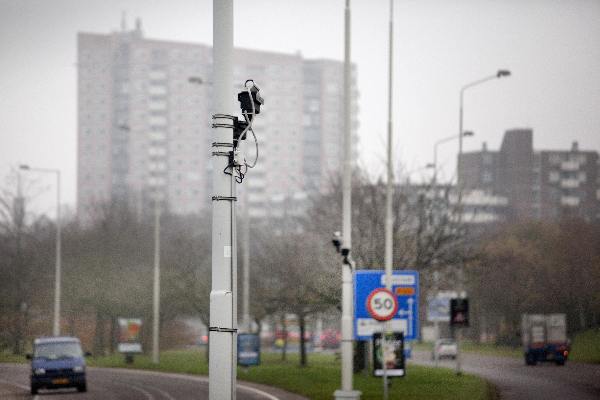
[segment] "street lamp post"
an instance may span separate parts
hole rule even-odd
[[[434,143],[433,163],[429,164],[433,169],[433,185],[435,190],[437,183],[438,161],[438,146],[444,143],[457,139],[462,140],[462,137],[467,137],[475,135],[472,131],[466,131],[459,135],[453,135],[439,140]]]
[[[480,85],[486,82],[504,77],[508,77],[512,74],[509,70],[501,69],[494,74],[469,83],[463,86],[460,91],[459,125],[459,130],[458,134],[459,138],[459,149],[456,170],[458,197],[458,221],[461,222],[462,218],[462,183],[460,179],[460,165],[462,157],[463,145],[463,125],[464,103],[464,94],[467,89]],[[462,333],[459,328],[458,334],[456,340],[457,344],[456,371],[457,375],[461,375],[461,358],[459,345]],[[458,278],[459,292],[464,293],[464,276],[463,265],[461,261],[458,271],[459,275]]]
[[[392,156],[393,140],[393,57],[393,18],[394,14],[393,7],[393,0],[389,0],[389,22],[388,43],[389,47],[388,62],[388,100],[387,167],[386,201],[385,234],[385,244],[384,259],[386,288],[391,291],[392,285],[393,253],[393,164]],[[388,400],[388,380],[386,361],[382,362],[383,368],[383,383],[384,399]],[[382,342],[383,360],[386,360],[386,334],[392,329],[389,321],[385,323],[384,331],[382,335]]]
[[[477,80],[469,83],[463,86],[460,91],[460,97],[459,120],[459,150],[457,166],[457,179],[458,181],[459,173],[458,175],[460,159],[462,154],[463,148],[462,133],[463,135],[463,124],[464,94],[467,89],[480,85],[486,82],[504,77],[508,77],[512,74],[509,70],[501,69],[494,74]],[[460,182],[457,181],[459,185],[459,200],[460,198],[461,189],[460,186]]]
[[[57,186],[56,191],[56,202],[57,206],[56,211],[56,239],[55,272],[55,287],[54,306],[53,329],[53,336],[60,336],[60,323],[61,301],[61,272],[62,268],[61,219],[60,195],[61,189],[61,174],[59,169],[32,168],[28,165],[20,165],[19,169],[35,172],[51,173],[56,174],[56,182]]]

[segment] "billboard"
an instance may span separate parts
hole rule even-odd
[[[385,352],[385,359],[386,373],[388,377],[401,377],[405,376],[404,338],[403,332],[392,332],[390,333],[386,333],[385,342],[386,351]],[[384,360],[383,351],[384,341],[382,337],[382,333],[377,332],[373,336],[373,372],[374,376],[380,377],[384,375],[383,364]]]
[[[118,318],[118,351],[121,353],[142,353],[141,336],[142,320],[139,318]]]
[[[430,322],[450,322],[450,299],[458,297],[457,292],[453,291],[439,291],[432,297],[428,297],[427,304],[427,320]]]

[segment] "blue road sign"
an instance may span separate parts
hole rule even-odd
[[[398,302],[398,310],[390,322],[393,332],[403,332],[405,340],[416,340],[419,336],[419,275],[417,271],[401,270],[395,270],[392,276],[392,292],[396,295]],[[384,323],[373,319],[367,309],[367,297],[376,289],[385,287],[385,272],[381,270],[356,270],[354,277],[354,336],[356,340],[371,340],[374,333],[382,331]]]

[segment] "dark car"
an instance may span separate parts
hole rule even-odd
[[[75,387],[78,391],[83,392],[87,391],[85,369],[86,369],[84,357],[79,339],[72,337],[47,337],[35,339],[33,345],[33,354],[29,354],[28,357],[31,361],[31,394],[37,394],[38,390],[42,388],[51,389],[69,387]]]

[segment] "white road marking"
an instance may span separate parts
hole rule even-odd
[[[150,386],[146,385],[146,387],[150,388],[157,391],[158,392],[169,400],[176,400],[171,394],[165,391],[154,386]]]
[[[28,386],[23,385],[1,379],[0,378],[0,382],[4,383],[5,384],[23,389],[27,391],[30,391],[30,387]],[[39,400],[39,399],[38,395],[35,395],[32,400]]]
[[[141,393],[149,400],[154,400],[154,396],[152,394],[145,390],[137,386],[129,384],[118,382],[121,384],[131,388]]]
[[[205,383],[208,383],[208,377],[187,375],[188,374],[179,374],[150,371],[138,370],[119,368],[98,368],[98,370],[105,370],[122,373],[127,373],[143,375],[157,376],[175,378]],[[280,400],[279,398],[271,394],[259,389],[241,384],[237,384],[237,388],[245,391],[254,393],[259,395],[269,400]]]
[[[23,389],[29,391],[31,387],[23,385],[1,379],[0,378],[0,382],[4,383],[5,384]]]

